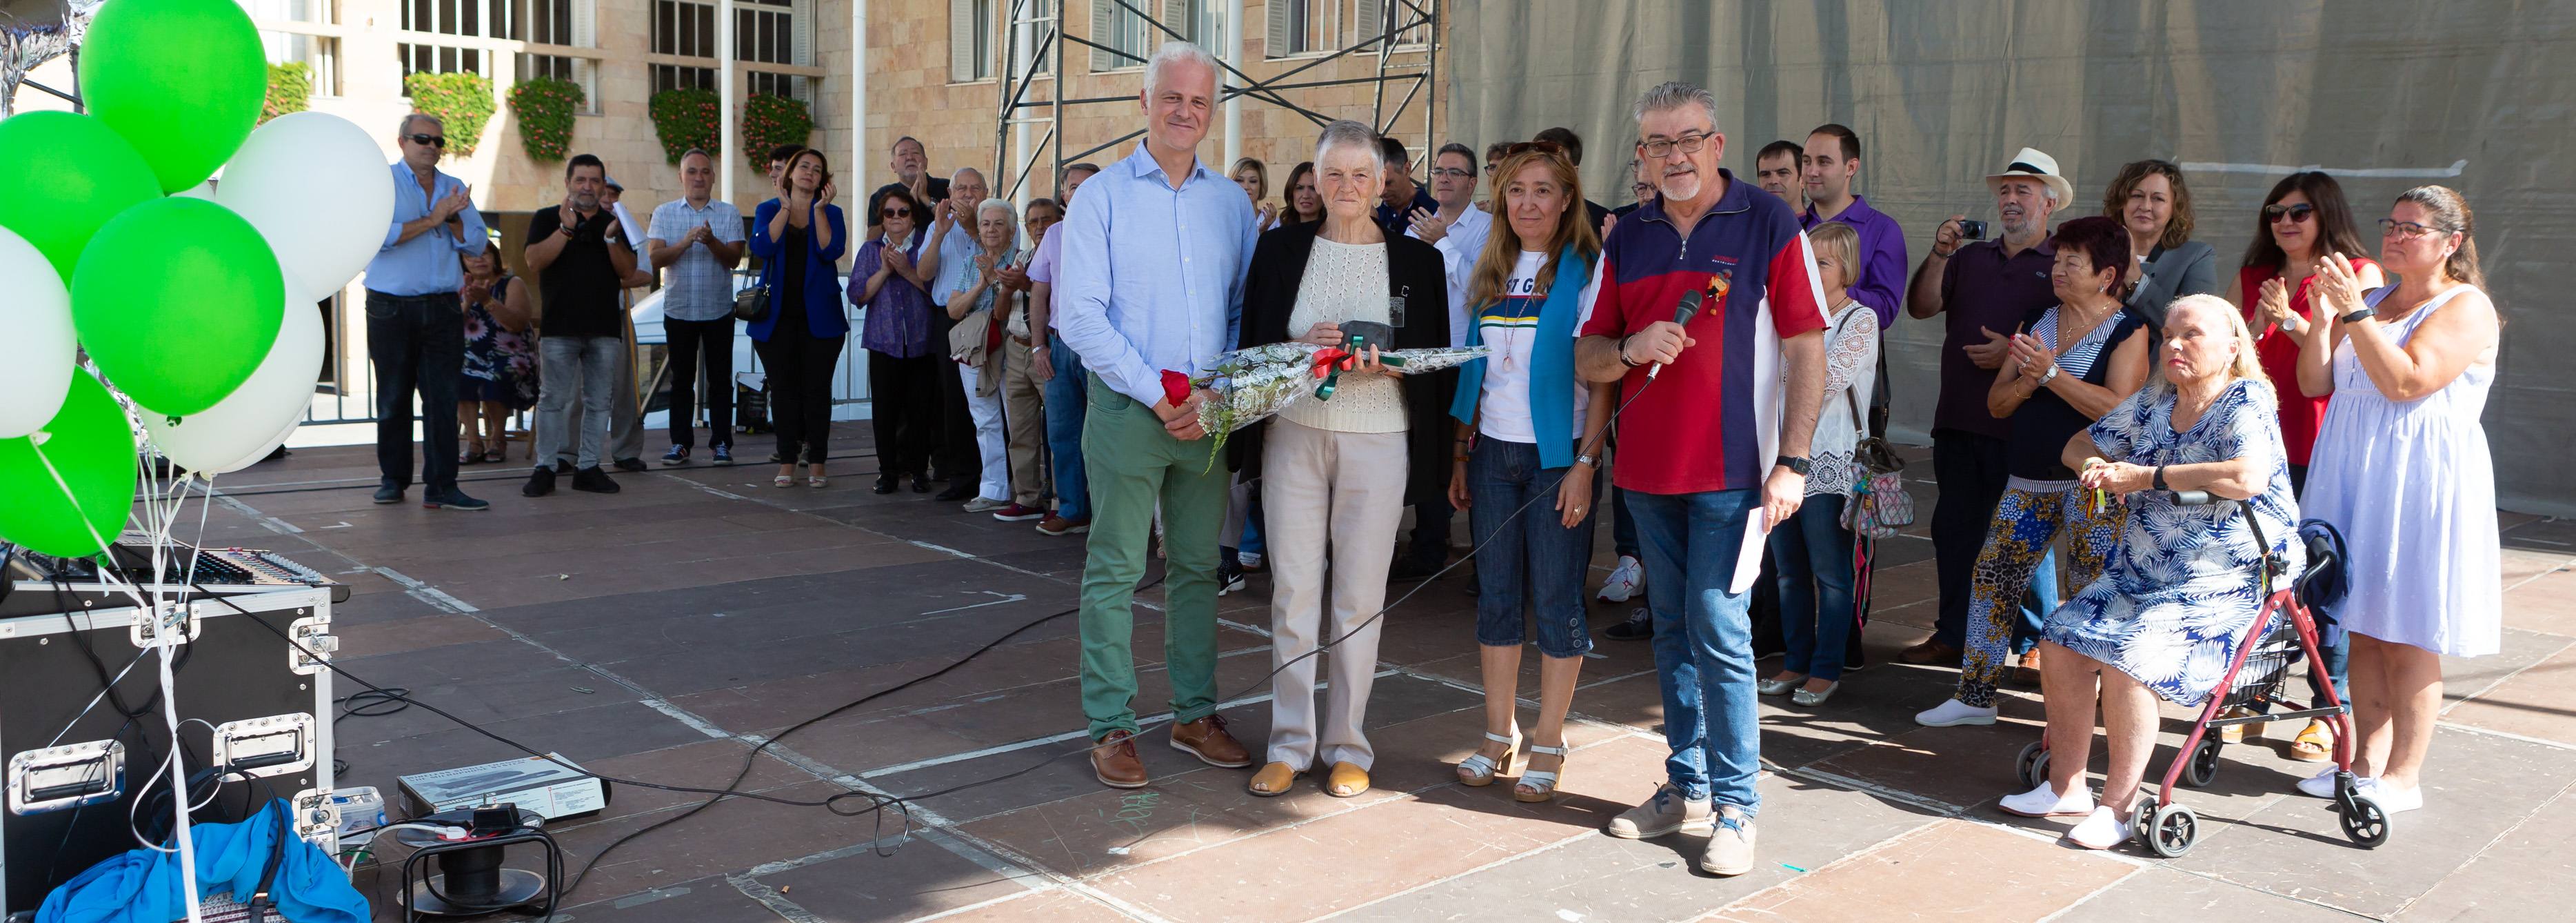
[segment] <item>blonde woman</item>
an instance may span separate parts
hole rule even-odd
[[[1572,363],[1575,338],[1596,292],[1600,245],[1587,220],[1576,167],[1556,144],[1517,144],[1491,176],[1500,213],[1470,276],[1467,299],[1474,321],[1463,342],[1492,348],[1490,356],[1465,364],[1450,413],[1458,422],[1447,496],[1453,507],[1467,511],[1479,556],[1476,630],[1486,717],[1485,744],[1454,768],[1462,784],[1482,787],[1508,771],[1516,752],[1531,756],[1513,789],[1516,801],[1541,802],[1552,799],[1565,759],[1564,721],[1590,640],[1583,597],[1595,520],[1594,500],[1604,433],[1613,404],[1612,384],[1579,382]],[[1525,641],[1531,633],[1525,622],[1533,622],[1541,661],[1539,719],[1526,743],[1518,734],[1516,685]]]
[[[2298,518],[2273,392],[2239,311],[2215,295],[2178,298],[2168,309],[2155,379],[2066,443],[2062,457],[2088,491],[2106,491],[2129,507],[2122,533],[2101,574],[2051,615],[2042,630],[2051,777],[2037,788],[2001,799],[2004,812],[2033,817],[2083,817],[2065,838],[2084,848],[2109,849],[2130,837],[2143,774],[2158,731],[2158,698],[2186,707],[2205,707],[2263,602],[2256,567],[2268,550],[2280,550],[2294,575],[2303,567],[2294,529]],[[2098,804],[2083,781],[2094,725],[2097,684],[2109,764]],[[2251,520],[2241,504],[2177,505],[2176,491],[2202,491],[2227,500],[2251,500]],[[2258,545],[2257,533],[2275,548]]]
[[[1282,210],[1278,204],[1267,200],[1268,186],[1266,165],[1258,159],[1243,156],[1234,164],[1230,175],[1233,181],[1245,191],[1255,208],[1257,229],[1265,231],[1278,227]]]
[[[1822,706],[1839,687],[1848,642],[1855,623],[1855,534],[1842,524],[1842,513],[1863,473],[1856,468],[1856,448],[1866,420],[1857,411],[1870,405],[1876,379],[1878,327],[1876,314],[1849,296],[1860,266],[1858,231],[1843,222],[1822,222],[1809,235],[1828,312],[1825,394],[1811,445],[1812,471],[1806,482],[1806,500],[1790,518],[1769,532],[1769,549],[1778,571],[1780,621],[1786,656],[1780,672],[1757,686],[1760,695],[1789,695],[1797,706]]]

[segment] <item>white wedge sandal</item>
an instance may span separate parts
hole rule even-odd
[[[1543,754],[1558,757],[1560,762],[1559,771],[1540,771],[1524,769],[1514,787],[1514,800],[1524,803],[1544,803],[1552,799],[1563,769],[1563,762],[1569,748],[1562,746],[1553,747],[1532,743],[1526,748],[1529,755],[1533,756]]]
[[[1498,774],[1507,774],[1520,748],[1520,740],[1516,728],[1512,736],[1506,737],[1488,732],[1484,734],[1486,740],[1507,744],[1506,749],[1499,761],[1488,757],[1480,752],[1474,753],[1456,765],[1457,778],[1463,784],[1473,787],[1483,787],[1491,785]]]

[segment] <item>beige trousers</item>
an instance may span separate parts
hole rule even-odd
[[[1268,521],[1268,561],[1274,583],[1272,626],[1275,675],[1272,726],[1266,759],[1306,770],[1345,761],[1369,769],[1375,755],[1361,728],[1376,669],[1381,622],[1372,621],[1386,599],[1388,572],[1401,518],[1408,467],[1404,433],[1366,434],[1331,432],[1277,419],[1268,424],[1261,481]],[[1319,660],[1329,660],[1329,675],[1319,715],[1315,682]],[[1341,639],[1327,653],[1298,659],[1335,638]]]
[[[1048,486],[1042,462],[1045,439],[1045,423],[1042,399],[1044,386],[1029,374],[1037,360],[1031,348],[1006,337],[1003,344],[1005,350],[1004,375],[1001,393],[1004,406],[1009,474],[1010,499],[1022,506],[1042,509]]]

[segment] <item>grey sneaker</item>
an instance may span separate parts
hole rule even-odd
[[[971,513],[980,513],[1003,509],[1009,505],[1009,501],[1005,500],[978,496],[964,504],[964,511]]]
[[[1753,820],[1739,806],[1727,805],[1720,808],[1714,831],[1698,863],[1701,871],[1718,876],[1734,876],[1746,873],[1753,869],[1756,837]]]
[[[1679,832],[1707,833],[1713,825],[1711,801],[1689,801],[1669,783],[1660,786],[1648,801],[1617,816],[1605,827],[1604,832],[1610,836],[1626,839],[1647,839]]]

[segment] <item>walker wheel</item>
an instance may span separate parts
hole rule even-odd
[[[2197,814],[2188,806],[2176,803],[2154,807],[2141,834],[2153,852],[2164,858],[2177,858],[2189,852],[2195,844],[2198,831]]]
[[[2205,788],[2212,782],[2219,768],[2219,758],[2223,743],[2214,737],[2203,740],[2190,755],[2181,778],[2183,784],[2196,788]]]
[[[2025,790],[2036,787],[2047,779],[2050,753],[2044,741],[2034,741],[2022,750],[2017,761],[2017,772]]]
[[[2339,822],[2345,834],[2359,846],[2375,849],[2386,842],[2390,833],[2390,819],[2388,814],[2371,796],[2354,793],[2340,800]]]

